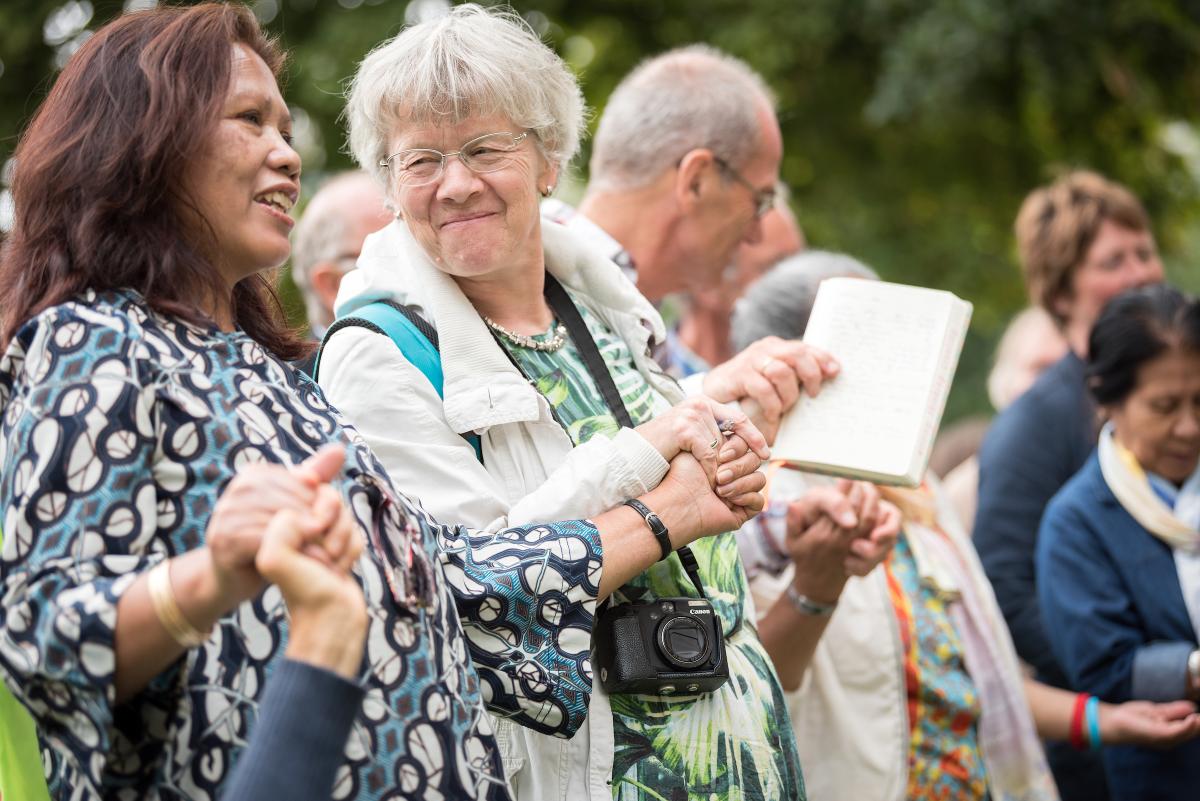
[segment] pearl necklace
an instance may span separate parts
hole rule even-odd
[[[518,334],[506,328],[484,315],[482,318],[487,326],[502,337],[518,347],[549,353],[553,353],[561,349],[565,344],[568,332],[565,326],[560,323],[555,323],[553,337],[546,341],[540,341],[531,336]]]

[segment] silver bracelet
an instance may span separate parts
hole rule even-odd
[[[827,617],[832,615],[837,606],[836,600],[833,604],[819,603],[799,593],[793,585],[789,584],[786,590],[786,596],[796,610],[803,614],[808,616]]]

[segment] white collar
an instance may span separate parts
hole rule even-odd
[[[624,246],[596,223],[573,207],[557,198],[548,198],[541,203],[541,214],[543,219],[558,223],[575,234],[588,246],[592,247],[596,252],[603,253],[621,268],[622,273],[633,284],[637,284],[636,266]]]
[[[492,339],[483,321],[452,278],[437,268],[399,219],[366,238],[356,269],[345,275],[334,307],[339,318],[368,303],[385,299],[415,306],[438,331],[444,378],[444,413],[450,426],[461,433],[499,424],[536,419],[539,414],[537,394]],[[555,223],[542,220],[542,240],[547,270],[619,333],[641,329],[656,342],[665,338],[665,326],[652,305],[623,277],[615,264],[577,233]]]

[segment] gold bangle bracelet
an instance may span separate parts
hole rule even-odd
[[[148,590],[152,607],[161,624],[174,641],[186,649],[194,648],[204,643],[211,635],[213,629],[203,632],[195,628],[184,616],[177,602],[170,580],[170,558],[164,560],[150,570],[148,577]]]

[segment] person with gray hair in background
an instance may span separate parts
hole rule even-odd
[[[366,237],[387,225],[395,216],[385,207],[385,196],[381,184],[366,171],[352,170],[336,174],[324,182],[308,202],[293,232],[291,275],[305,301],[308,324],[314,338],[320,339],[334,319],[333,306],[343,275],[354,267]]]
[[[543,215],[575,232],[623,269],[646,298],[657,305],[669,293],[685,291],[696,293],[719,285],[740,244],[755,245],[763,239],[765,217],[776,214],[782,141],[771,92],[761,77],[742,61],[709,46],[698,44],[672,50],[644,61],[620,83],[607,102],[594,138],[589,183],[578,211],[553,200],[543,203]],[[800,397],[800,385],[814,395],[821,376],[805,372],[802,344],[767,338],[730,360],[683,383],[690,394],[700,392],[721,402],[753,400],[758,424],[770,441],[782,414]]]
[[[821,250],[811,250],[782,260],[764,276],[752,284],[735,306],[731,327],[731,344],[734,352],[740,352],[762,339],[773,336],[785,339],[799,339],[803,336],[820,283],[827,278],[846,277],[880,280],[876,272],[850,256]]]

